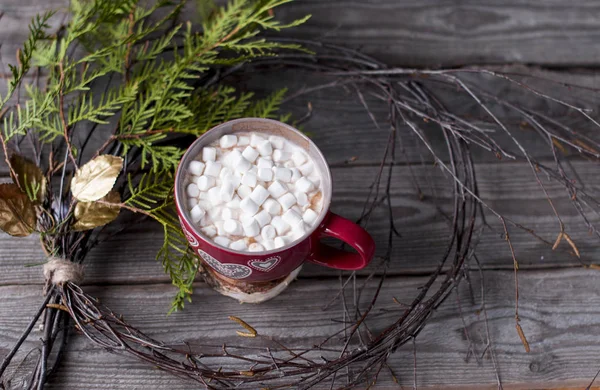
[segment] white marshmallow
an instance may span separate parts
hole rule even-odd
[[[319,176],[315,175],[311,175],[309,179],[312,181],[315,186],[315,187],[319,187],[321,180]]]
[[[241,198],[242,199],[246,198],[252,193],[252,189],[249,187],[245,185],[240,185],[237,190],[237,192]]]
[[[257,185],[254,189],[250,195],[250,197],[258,206],[262,205],[269,196],[269,191],[266,190],[263,186],[259,185]]]
[[[241,183],[249,187],[255,187],[257,184],[257,175],[252,172],[249,171],[244,174],[242,178]]]
[[[202,191],[198,197],[199,201],[208,201],[209,198],[208,193],[209,192],[203,191]]]
[[[224,176],[222,179],[221,186],[225,181],[230,182],[233,186],[235,191],[240,186],[241,182],[241,176],[239,176],[236,174],[231,174]]]
[[[245,146],[250,144],[250,138],[246,136],[241,136],[237,138],[239,139],[238,140],[237,145],[240,146]]]
[[[290,161],[287,161],[282,165],[286,168],[290,168],[290,169],[295,167],[295,165],[293,161],[289,160]]]
[[[306,224],[311,225],[318,219],[318,215],[315,211],[311,209],[308,209],[303,213],[302,218]]]
[[[268,188],[268,191],[272,197],[277,198],[281,197],[284,194],[288,191],[288,189],[286,185],[278,181],[274,181]]]
[[[194,223],[198,223],[206,214],[206,211],[203,209],[198,205],[197,205],[192,208],[190,212],[191,218]]]
[[[311,191],[315,188],[313,183],[308,179],[305,177],[301,177],[295,184],[295,188],[299,191],[305,192],[306,193]]]
[[[237,159],[233,166],[236,171],[241,173],[245,173],[246,172],[252,168],[252,163],[246,159],[242,156],[241,157]]]
[[[303,177],[299,169],[295,168],[291,168],[292,173],[291,182],[294,183],[302,177]]]
[[[261,156],[269,156],[273,153],[273,149],[271,144],[268,140],[264,140],[258,144],[257,149]]]
[[[214,224],[217,230],[217,234],[220,236],[226,236],[227,234],[227,233],[224,229],[224,225],[223,221],[215,221]]]
[[[211,176],[207,176],[203,175],[204,176],[200,176],[197,180],[196,183],[198,187],[201,191],[206,191],[214,186],[216,182],[215,178]]]
[[[213,205],[211,202],[207,202],[209,203],[208,207],[204,208],[207,212],[208,215],[211,220],[218,220],[220,216],[221,212],[221,208],[222,207]]]
[[[266,139],[256,134],[251,134],[250,139],[250,145],[253,147],[257,147],[259,143],[263,142]]]
[[[248,221],[243,224],[243,228],[244,232],[247,237],[253,237],[259,234],[260,232],[260,228],[258,222],[254,219]]]
[[[276,199],[281,205],[283,210],[285,211],[289,209],[296,204],[296,199],[293,194],[292,194],[288,192],[284,195]]]
[[[223,221],[216,221],[215,224],[215,228],[217,228],[217,234],[220,236],[226,236],[227,234],[227,233],[223,227]]]
[[[272,161],[262,157],[261,157],[258,159],[257,166],[259,169],[264,168],[269,168],[269,169],[273,167],[273,163]]]
[[[237,218],[237,211],[232,209],[228,207],[224,207],[221,212],[221,218],[224,220],[234,219]]]
[[[271,215],[265,210],[261,210],[261,211],[257,213],[254,217],[258,223],[261,228],[266,225],[271,221]]]
[[[295,165],[298,166],[299,166],[305,163],[307,159],[305,154],[303,152],[299,151],[296,151],[292,153],[291,158]]]
[[[198,187],[195,183],[191,183],[187,186],[186,190],[186,194],[191,198],[195,198],[199,196],[200,192],[200,191]]]
[[[230,177],[228,177],[224,179],[223,180],[220,187],[220,195],[223,202],[228,202],[232,200],[236,189],[234,186]]]
[[[298,168],[303,175],[306,176],[311,175],[309,174],[313,172],[313,164],[310,162],[308,162],[304,164],[298,167]]]
[[[258,171],[257,177],[262,181],[268,182],[273,180],[273,173],[272,169],[268,168],[259,168]]]
[[[188,168],[190,173],[196,176],[200,176],[203,172],[205,167],[205,164],[199,161],[191,161]]]
[[[262,206],[265,211],[272,215],[278,215],[281,211],[281,205],[275,200],[271,198],[269,198],[264,202]]]
[[[282,237],[276,237],[274,240],[274,242],[275,248],[279,248],[285,246],[286,244],[286,240]]]
[[[202,160],[205,162],[211,161],[215,161],[216,157],[216,148],[212,147],[204,147],[202,150]]]
[[[209,237],[211,237],[211,238],[217,235],[217,230],[215,226],[214,225],[210,225],[201,229],[202,232]]]
[[[207,161],[205,169],[204,174],[208,176],[218,177],[221,170],[222,166],[220,162],[211,161]]]
[[[238,150],[234,149],[234,150],[227,154],[225,158],[223,160],[224,164],[230,167],[233,167],[242,156],[241,152]]]
[[[290,228],[289,224],[288,224],[279,216],[274,216],[271,221],[271,225],[276,229],[278,235],[284,235]]]
[[[243,234],[242,233],[242,226],[239,221],[232,219],[228,219],[223,222],[223,229],[228,233],[235,236]]]
[[[230,239],[224,236],[218,236],[213,239],[213,241],[217,244],[226,247],[228,247],[231,241]]]
[[[239,195],[236,194],[231,201],[226,204],[227,207],[233,209],[237,209],[240,207],[240,203],[241,199]]]
[[[245,197],[240,203],[240,207],[244,212],[245,213],[249,215],[255,215],[260,207],[249,197]]]
[[[266,250],[270,250],[275,249],[275,245],[273,240],[265,240],[264,239],[263,244]]]
[[[285,144],[285,140],[284,138],[279,136],[272,135],[267,138],[276,149],[283,149]]]
[[[247,223],[253,219],[254,219],[254,216],[250,214],[244,213],[240,216],[239,220],[241,221],[242,225],[245,223]]]
[[[264,249],[264,247],[260,244],[255,242],[249,245],[248,248],[250,252],[256,252],[263,251]]]
[[[248,161],[253,162],[258,158],[259,154],[259,152],[250,146],[247,146],[242,153],[242,156],[248,160]]]
[[[191,209],[197,205],[198,203],[198,198],[190,198],[187,200],[188,206],[188,208]]]
[[[296,198],[297,204],[302,207],[306,206],[310,204],[310,202],[306,193],[302,192],[295,192],[294,195]]]
[[[213,187],[208,190],[209,200],[212,204],[214,206],[221,204],[223,200],[220,193],[220,188],[218,187]]]
[[[292,172],[289,168],[279,167],[275,167],[274,169],[273,167],[274,173],[274,175],[275,179],[283,182],[287,183],[291,182]]]
[[[301,220],[297,223],[298,224],[292,225],[292,236],[294,240],[298,239],[302,237],[306,234],[307,228],[306,224]]]
[[[227,176],[233,175],[233,171],[229,168],[227,167],[223,167],[220,172],[219,174],[219,178],[222,179]]]
[[[236,145],[238,140],[236,135],[230,134],[226,135],[224,135],[220,138],[219,143],[220,147],[224,149],[230,148]]]
[[[291,210],[287,210],[282,216],[282,219],[287,223],[292,226],[293,226],[299,223],[299,222],[303,222],[301,215],[296,212],[295,211],[290,209]]]
[[[247,249],[246,243],[244,239],[240,239],[231,243],[229,246],[231,249],[239,251],[243,251]]]
[[[271,225],[267,225],[262,228],[261,233],[261,237],[265,240],[271,240],[275,238],[277,234],[276,229]]]
[[[282,163],[289,160],[291,155],[289,154],[291,153],[282,150],[276,149],[273,153],[273,161],[278,162],[282,162]]]
[[[212,204],[208,199],[208,195],[205,191],[204,193],[201,193],[201,195],[204,194],[207,196],[206,200],[199,200],[198,203],[204,210],[209,210],[212,208]]]

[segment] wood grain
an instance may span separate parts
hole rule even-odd
[[[302,130],[308,133],[332,164],[340,164],[352,160],[359,164],[371,164],[381,161],[389,135],[389,109],[387,104],[369,96],[367,88],[363,92],[365,100],[377,123],[373,122],[354,90],[343,86],[318,90],[308,93],[301,93],[337,80],[331,76],[296,69],[287,71],[277,70],[252,72],[250,78],[237,78],[231,81],[264,96],[274,89],[288,88],[289,101],[281,107],[284,112],[291,112],[294,118],[304,118],[310,111],[310,119],[302,124]],[[503,79],[476,74],[458,73],[460,78],[477,86],[493,96],[497,96],[517,106],[541,112],[597,140],[597,128],[579,114],[540,97]],[[493,70],[526,75],[513,77],[534,89],[575,105],[595,109],[600,102],[598,94],[591,91],[557,85],[556,81],[593,88],[600,88],[600,77],[589,73],[550,72],[523,66],[489,67]],[[533,157],[541,160],[553,158],[552,152],[546,143],[546,139],[541,138],[520,114],[488,102],[489,106],[512,134]],[[423,85],[431,91],[453,114],[462,115],[470,121],[483,122],[486,129],[492,130],[493,126],[489,117],[472,98],[458,88],[424,81]],[[407,126],[399,128],[397,162],[412,162],[433,161],[431,154]],[[421,128],[438,156],[444,160],[448,160],[443,134],[438,127],[412,117],[413,121]],[[513,155],[522,159],[522,154],[518,146],[499,128],[495,128],[492,136],[497,143]],[[498,160],[496,155],[476,145],[471,145],[470,150],[475,162],[494,162]],[[567,148],[567,154],[574,155],[574,151]]]
[[[531,345],[531,353],[525,353],[514,328],[513,274],[509,271],[486,271],[484,275],[490,332],[503,386],[508,389],[571,387],[587,385],[597,370],[596,356],[600,353],[597,337],[600,327],[600,309],[594,304],[600,297],[597,271],[581,270],[562,271],[530,271],[520,273],[520,312],[524,331]],[[332,321],[341,317],[341,303],[338,302],[325,311],[320,308],[334,297],[339,285],[337,280],[301,280],[292,284],[289,290],[272,301],[259,305],[242,305],[218,295],[201,284],[196,285],[194,303],[183,312],[165,318],[171,294],[165,284],[134,286],[88,287],[87,291],[100,297],[105,303],[152,336],[171,343],[189,342],[195,345],[203,344],[254,345],[253,340],[236,338],[237,325],[226,318],[233,313],[254,326],[260,334],[284,340],[289,347],[311,345],[337,330],[340,325]],[[416,339],[417,363],[417,386],[422,388],[493,388],[495,381],[494,371],[489,353],[477,362],[473,356],[467,358],[468,345],[456,297],[452,294]],[[118,357],[91,346],[82,336],[73,335],[66,358],[59,371],[60,382],[53,382],[53,389],[130,389],[150,386],[156,389],[186,389],[191,385],[131,359]],[[40,298],[40,288],[29,286],[0,287],[0,357],[17,337]],[[369,327],[375,332],[379,332],[399,315],[401,310],[391,299],[392,295],[401,301],[409,301],[425,281],[423,277],[397,277],[386,281]],[[461,285],[460,300],[469,337],[477,354],[481,354],[486,346],[485,325],[480,305],[480,281],[477,272],[472,272],[475,302],[470,302],[466,284]],[[404,388],[413,388],[413,352],[410,344],[392,354],[390,365]],[[389,373],[383,372],[376,388],[395,388]],[[371,283],[363,295],[363,305],[367,303],[375,286]],[[34,335],[26,346],[35,347],[38,337]]]
[[[449,232],[447,220],[437,211],[436,204],[448,213],[452,197],[447,176],[437,167],[426,165],[412,168],[427,198],[423,201],[419,200],[414,188],[412,176],[407,166],[394,167],[391,191],[394,219],[401,236],[394,239],[394,249],[389,271],[390,275],[422,274],[434,269],[444,251]],[[501,163],[476,165],[482,198],[492,207],[507,217],[531,227],[548,242],[554,242],[560,228],[543,194],[532,175],[530,168],[524,164]],[[162,232],[159,227],[150,223],[137,225],[91,252],[86,262],[87,283],[152,283],[168,280],[154,259],[162,241]],[[40,263],[45,260],[35,236],[24,238],[13,238],[1,233],[0,239],[0,285],[40,283],[40,267],[24,268],[25,264]],[[349,166],[332,169],[334,184],[332,211],[353,220],[359,218],[372,181],[379,168],[375,166]],[[520,265],[524,268],[572,267],[580,264],[565,242],[555,252],[547,245],[535,240],[527,233],[511,228],[511,236]],[[591,235],[570,203],[566,192],[557,184],[543,180],[546,187],[565,223],[566,229],[582,253],[582,262],[598,263],[598,238]],[[501,238],[502,230],[495,216],[487,216],[493,229],[484,229],[477,251],[484,266],[489,269],[513,269],[507,243]],[[375,239],[378,248],[376,254],[381,257],[386,251],[388,227],[386,205],[376,208],[366,228]],[[600,171],[596,165],[583,162],[573,163],[588,191],[597,195],[600,190],[596,178]],[[302,272],[301,277],[337,276],[337,271],[308,264]],[[375,261],[373,266],[359,272],[368,274],[376,265]],[[598,216],[590,215],[591,220],[598,224]]]
[[[282,112],[291,112],[296,120],[306,116],[309,102],[313,110],[309,120],[301,125],[301,129],[306,132],[323,152],[331,165],[341,166],[352,160],[354,165],[370,165],[381,162],[389,136],[388,106],[374,99],[367,97],[369,108],[377,119],[377,124],[373,123],[354,92],[339,87],[315,92],[293,98],[282,107]],[[495,96],[501,96],[507,100],[545,113],[583,133],[597,139],[597,129],[580,115],[538,98],[533,95],[511,85],[504,80],[478,76],[464,77],[474,82],[484,82],[485,90]],[[332,78],[316,74],[296,71],[255,72],[250,79],[230,80],[242,88],[254,91],[260,96],[285,87],[289,88],[288,96],[293,97],[300,90],[321,84],[331,82]],[[513,113],[496,107],[496,113],[522,145],[538,160],[552,159],[552,151],[531,126],[523,126],[523,118]],[[524,77],[524,81],[536,88],[572,103],[592,108],[600,105],[600,99],[597,94],[587,91],[572,89],[537,80],[532,77]],[[397,162],[402,163],[434,162],[433,157],[409,128],[405,126],[399,129]],[[473,119],[486,118],[471,98],[440,86],[436,94],[440,100],[444,101],[451,111]],[[600,76],[550,72],[514,66],[501,68],[506,71],[528,73],[534,76],[563,80],[577,85],[600,88]],[[447,161],[447,152],[442,132],[436,126],[419,123],[439,157]],[[500,130],[496,128],[493,138],[508,151],[522,159],[518,146]],[[495,154],[472,144],[471,152],[475,161],[489,163],[499,161]],[[88,144],[90,148],[100,145],[106,138],[98,135]],[[89,128],[85,123],[77,128],[78,140],[84,136]],[[22,153],[31,157],[31,145],[27,142],[22,142]],[[3,158],[0,162],[0,175],[8,173]],[[567,154],[574,157],[576,151],[566,148]],[[2,88],[4,80],[0,80],[0,92]]]
[[[477,63],[481,64],[517,62],[560,66],[579,65],[598,65],[599,34],[598,19],[600,15],[600,5],[592,0],[578,0],[566,2],[555,0],[532,2],[525,0],[495,1],[464,0],[456,1],[424,0],[375,0],[362,2],[326,0],[305,0],[291,3],[276,13],[287,20],[307,14],[313,14],[311,20],[297,32],[298,36],[314,38],[356,47],[370,54],[375,54],[387,62],[411,66],[453,66]]]
[[[485,1],[465,0],[371,0],[366,2],[305,0],[290,3],[276,13],[278,17],[289,19],[312,12],[311,22],[293,32],[295,37],[315,38],[352,46],[392,64],[433,67],[514,62],[555,66],[598,66],[600,3],[590,0],[528,2],[524,0]],[[519,273],[521,322],[533,352],[525,354],[514,327],[514,283],[511,258],[496,220],[489,219],[493,227],[484,231],[477,252],[485,270],[485,290],[490,332],[504,389],[557,388],[584,388],[595,374],[600,347],[596,341],[600,327],[598,271],[583,269],[565,242],[555,251],[512,227],[510,232],[521,268]],[[150,335],[170,342],[215,343],[247,343],[234,336],[238,326],[226,318],[231,314],[239,315],[264,334],[285,340],[290,346],[309,346],[336,331],[341,314],[339,302],[324,312],[322,305],[332,299],[338,287],[337,271],[306,264],[298,281],[284,294],[261,306],[240,305],[197,282],[193,302],[185,311],[166,318],[174,290],[154,258],[162,237],[158,227],[141,223],[91,253],[87,261],[86,289]],[[407,129],[401,129],[405,158],[399,158],[392,177],[391,205],[400,236],[394,239],[394,249],[384,290],[369,326],[378,332],[395,320],[400,310],[390,297],[410,302],[443,252],[448,235],[447,222],[436,207],[447,213],[451,198],[448,175],[432,165],[433,161]],[[338,88],[300,96],[283,105],[299,119],[306,114],[309,101],[313,109],[310,120],[302,125],[331,162],[335,186],[332,210],[351,219],[358,219],[388,138],[387,109],[367,99],[379,125],[373,124],[353,92]],[[469,347],[455,296],[451,296],[439,309],[416,340],[418,388],[496,389],[494,370],[489,352],[479,360],[467,355]],[[82,336],[73,335],[66,358],[50,387],[54,389],[188,389],[191,385],[141,363],[93,348]],[[559,227],[527,164],[498,161],[489,153],[473,147],[482,198],[501,213],[531,227],[546,240],[553,242]],[[17,240],[0,233],[0,359],[14,342],[40,300],[41,268],[24,266],[45,261],[35,236]],[[2,74],[26,36],[27,24],[35,14],[50,8],[65,10],[68,0],[3,0],[0,5],[0,50]],[[497,79],[475,79],[487,92],[547,113],[587,133],[597,135],[597,130],[569,111],[540,100]],[[563,188],[542,178],[585,262],[598,262],[598,242],[581,223]],[[288,85],[291,94],[331,79],[294,71],[252,75],[251,80],[233,80],[241,87],[263,94]],[[477,357],[485,350],[485,328],[480,303],[479,274],[470,267],[475,301],[471,303],[465,283],[460,290],[460,305]],[[600,87],[599,75],[573,69],[566,72],[513,66],[500,68],[591,87]],[[530,129],[521,127],[522,118],[504,110],[496,109],[500,117],[538,159],[550,158],[549,150]],[[527,82],[553,95],[594,108],[600,103],[597,93],[579,91],[527,78]],[[390,364],[403,388],[413,388],[413,346],[405,345],[391,357]],[[387,209],[377,208],[366,226],[378,244],[378,256],[384,254],[387,235]],[[438,93],[451,109],[472,115],[481,115],[471,98],[442,89]],[[574,164],[587,190],[598,196],[597,178],[600,170],[596,163],[577,160]],[[425,132],[436,148],[444,149],[439,130],[427,126]],[[399,388],[384,371],[376,388]],[[413,175],[427,196],[421,201],[415,192]],[[27,342],[29,349],[37,346],[38,333]],[[374,289],[371,283],[364,295],[364,304]],[[6,180],[6,166],[0,162],[0,175]],[[374,267],[358,272],[362,279]],[[503,146],[511,143],[498,135]]]

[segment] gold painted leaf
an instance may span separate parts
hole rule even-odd
[[[71,192],[76,199],[82,202],[90,202],[98,200],[107,195],[113,187],[116,180],[123,167],[123,159],[112,155],[100,155],[79,168],[75,174],[71,182]]]
[[[0,184],[0,229],[13,236],[22,237],[27,236],[33,232],[35,228],[37,218],[34,206],[27,195],[19,189],[18,185],[10,183],[11,184]]]
[[[120,211],[120,207],[117,205],[110,205],[96,201],[92,202],[78,202],[75,207],[74,214],[76,221],[71,228],[75,231],[80,231],[89,230],[112,222],[118,215]],[[117,204],[121,202],[120,194],[115,191],[110,191],[106,196],[101,199],[103,201]]]
[[[10,163],[17,177],[12,177],[14,183],[18,185],[23,192],[26,193],[33,202],[38,204],[42,202],[46,195],[46,189],[47,183],[46,178],[40,169],[36,164],[20,155],[16,154],[13,154],[10,159]]]

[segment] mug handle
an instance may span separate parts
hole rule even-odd
[[[341,270],[358,270],[366,267],[373,257],[375,250],[375,244],[373,239],[363,228],[347,219],[328,211],[327,215],[316,234],[313,240],[312,252],[309,256],[307,260],[320,265]],[[335,248],[320,242],[320,239],[328,236],[338,239],[346,243],[355,249],[357,253],[350,252]]]

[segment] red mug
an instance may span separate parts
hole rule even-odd
[[[182,228],[191,246],[205,264],[226,278],[249,282],[266,282],[286,277],[306,261],[341,270],[358,270],[366,267],[374,255],[375,247],[373,239],[363,228],[352,222],[329,211],[332,193],[332,178],[328,165],[322,153],[310,139],[291,126],[271,119],[253,118],[243,118],[220,124],[199,137],[184,154],[177,170],[175,181],[175,201]],[[187,205],[185,189],[190,180],[187,170],[189,163],[199,155],[203,147],[209,145],[225,134],[257,132],[281,136],[303,148],[319,169],[322,177],[322,209],[317,221],[304,237],[277,249],[258,252],[242,252],[218,245],[205,235],[192,223]],[[356,253],[332,247],[319,241],[324,237],[333,237],[343,241],[355,249]]]

